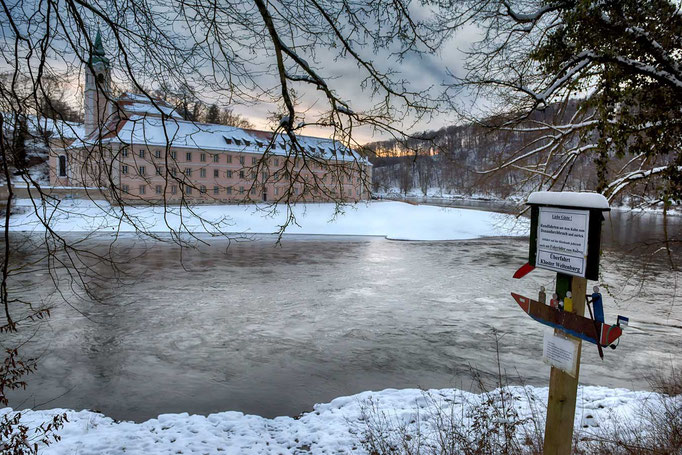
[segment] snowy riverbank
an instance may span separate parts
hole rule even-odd
[[[492,203],[503,204],[507,206],[512,206],[524,207],[529,193],[512,194],[505,198],[499,196],[491,193],[474,193],[470,194],[452,193],[436,188],[431,188],[427,190],[426,194],[420,190],[415,188],[411,189],[407,194],[400,192],[398,188],[393,188],[387,191],[382,191],[374,193],[375,196],[388,200],[429,201],[438,201],[444,203],[451,202],[455,204],[458,202],[469,202]],[[648,201],[644,200],[633,201],[629,197],[625,197],[620,203],[611,203],[609,207],[613,210],[624,211],[630,211],[634,213],[640,213],[663,214],[663,204],[657,200]],[[668,216],[678,216],[682,217],[682,205],[678,204],[674,204],[668,208]]]
[[[416,389],[387,389],[379,392],[365,392],[352,396],[338,398],[329,403],[315,405],[314,410],[297,418],[281,417],[270,419],[234,412],[223,412],[205,416],[182,414],[166,414],[142,423],[120,422],[91,411],[53,410],[23,412],[22,422],[32,428],[58,413],[67,412],[69,422],[58,432],[62,439],[40,452],[46,454],[168,454],[172,453],[281,454],[326,454],[349,453],[366,454],[362,442],[368,419],[383,413],[388,422],[409,424],[419,421],[423,437],[433,437],[435,407],[452,416],[465,416],[491,408],[485,402],[500,395],[498,391],[479,395],[452,389],[431,390],[427,393]],[[643,410],[660,407],[662,396],[654,393],[586,386],[579,388],[575,427],[583,436],[596,435],[608,436],[613,425],[627,423],[646,431],[649,424]],[[532,422],[544,419],[548,388],[516,387],[507,388],[513,397],[513,408],[518,414],[517,421],[529,419],[518,434],[542,434],[542,422],[537,429]],[[13,411],[0,408],[0,416]]]
[[[390,239],[411,240],[455,240],[494,236],[527,235],[528,221],[509,215],[483,211],[410,204],[392,201],[350,204],[342,207],[343,212],[335,215],[335,205],[330,203],[297,204],[292,207],[297,222],[289,225],[285,232],[289,234],[360,235],[384,236]],[[169,206],[165,213],[162,207],[127,207],[124,215],[119,208],[100,201],[71,200],[62,202],[55,207],[47,206],[44,213],[40,207],[41,218],[50,220],[51,228],[59,232],[136,232],[141,227],[145,232],[162,233],[170,230],[199,233],[206,232],[216,232],[252,234],[265,234],[276,233],[287,218],[286,207],[280,206],[274,214],[268,206],[240,205],[204,205],[192,207],[191,211],[185,207]],[[14,205],[11,220],[11,231],[39,232],[46,230],[38,219],[30,200],[20,200]],[[202,222],[201,218],[210,223]]]

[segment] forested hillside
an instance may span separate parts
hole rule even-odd
[[[500,165],[540,147],[547,146],[552,140],[533,131],[536,125],[560,124],[569,121],[576,113],[578,101],[568,103],[562,111],[556,106],[551,106],[543,111],[537,111],[525,122],[512,128],[501,127],[505,118],[491,119],[485,124],[470,123],[424,132],[405,142],[392,140],[368,144],[368,148],[374,153],[373,188],[374,193],[399,193],[403,195],[449,195],[478,196],[495,198],[522,197],[531,191],[548,188],[528,166],[508,166],[503,169],[495,170]],[[572,173],[551,190],[595,190],[598,186],[597,167],[589,155],[579,155],[572,164]],[[614,202],[627,203],[654,202],[657,198],[656,182],[634,187],[627,193],[619,196]],[[560,165],[565,156],[583,140],[593,141],[595,137],[587,138],[574,137],[569,141],[557,145],[555,153],[549,157]],[[627,164],[627,160],[612,157],[608,167],[616,171]]]

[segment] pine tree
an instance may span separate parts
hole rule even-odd
[[[207,112],[205,120],[207,122],[205,123],[216,124],[220,123],[220,108],[215,104],[211,104]]]

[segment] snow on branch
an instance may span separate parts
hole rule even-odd
[[[507,15],[511,18],[518,23],[523,23],[536,22],[540,19],[546,14],[560,9],[567,5],[564,3],[553,5],[547,5],[543,7],[532,13],[520,13],[512,9],[510,3],[507,1],[502,1],[502,5],[506,8]]]
[[[344,105],[339,105],[337,109],[338,111],[339,112],[350,116],[354,115],[354,113],[351,109]]]
[[[548,98],[550,97],[567,82],[573,78],[577,74],[590,64],[590,63],[585,52],[577,55],[574,59],[565,66],[559,74],[563,74],[564,75],[554,79],[552,84],[541,93],[536,95],[535,99],[544,103],[547,103]]]
[[[550,103],[550,98],[582,72],[590,66],[592,62],[587,51],[579,54],[562,68],[553,79],[548,82],[549,85],[540,92],[521,83],[500,79],[487,79],[476,82],[479,84],[493,84],[503,87],[507,87],[527,95],[535,101],[536,105]]]
[[[305,75],[294,75],[287,72],[285,73],[287,78],[288,79],[294,81],[301,82],[305,82],[315,84],[317,84],[317,81],[309,76]]]
[[[674,86],[679,89],[682,89],[682,74],[675,74],[657,68],[653,65],[645,63],[625,57],[617,55],[611,56],[598,54],[594,52],[587,52],[586,54],[591,58],[598,62],[615,62],[631,68],[641,73],[662,81]]]
[[[563,134],[568,134],[577,130],[585,128],[593,127],[598,125],[599,120],[594,119],[590,119],[581,122],[556,125],[545,123],[541,123],[544,126],[527,128],[523,127],[507,127],[501,128],[501,130],[519,133],[526,133],[541,132],[551,130],[559,132]],[[615,121],[611,121],[610,123],[615,123]],[[539,123],[541,122],[534,122]]]
[[[678,172],[682,172],[682,166],[671,167],[669,166],[661,166],[655,168],[644,170],[645,169],[640,169],[628,173],[617,179],[609,184],[604,191],[604,193],[610,202],[625,188],[637,182],[651,177],[672,169]]]

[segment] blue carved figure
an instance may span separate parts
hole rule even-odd
[[[597,322],[604,323],[604,314],[602,296],[599,292],[598,286],[594,286],[592,295],[591,295],[594,312],[594,317]]]

